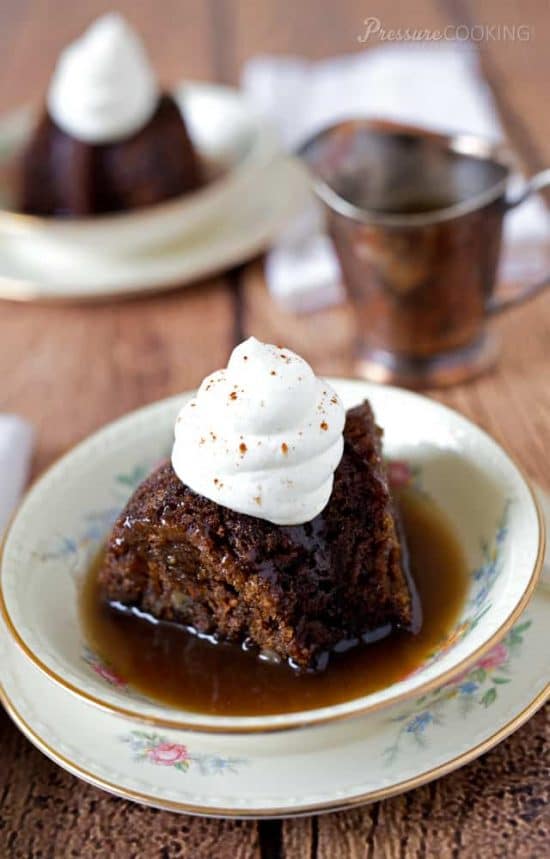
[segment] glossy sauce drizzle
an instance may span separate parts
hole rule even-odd
[[[91,646],[119,676],[147,697],[178,708],[218,715],[262,715],[296,711],[335,704],[376,691],[401,679],[417,668],[453,627],[460,613],[467,589],[467,570],[463,552],[450,524],[433,502],[418,492],[406,489],[398,498],[409,549],[411,572],[417,587],[423,614],[422,628],[417,635],[395,630],[385,639],[333,656],[328,668],[320,674],[298,675],[287,666],[268,663],[232,644],[205,641],[174,624],[152,622],[142,617],[118,611],[100,601],[96,581],[100,558],[90,571],[82,597],[82,612],[88,640]]]

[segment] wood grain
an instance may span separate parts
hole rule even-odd
[[[60,50],[71,40],[77,37],[99,15],[115,9],[127,17],[146,37],[148,51],[161,80],[168,85],[184,78],[212,80],[216,75],[209,4],[196,0],[185,0],[184,5],[177,0],[165,0],[160,4],[147,0],[137,3],[132,0],[120,0],[115,4],[107,0],[79,0],[78,4],[66,0],[11,0],[0,5],[0,45],[2,49],[0,85],[0,110],[12,108],[26,101],[36,101],[44,91]]]
[[[38,445],[35,469],[40,470],[74,443],[104,423],[148,402],[196,386],[214,365],[223,365],[232,346],[232,304],[230,292],[221,280],[160,297],[146,298],[126,303],[94,305],[83,309],[77,306],[58,308],[4,303],[0,313],[0,365],[3,369],[4,381],[0,390],[0,411],[18,411],[33,421],[38,431]]]
[[[543,859],[550,843],[548,788],[550,781],[550,708],[546,708],[506,742],[463,770],[403,796],[350,812],[314,818],[263,823],[203,820],[142,808],[104,794],[64,773],[31,746],[0,711],[0,856],[9,859],[76,857],[180,857],[196,859],[374,859],[381,857],[472,859],[483,856]],[[350,375],[353,371],[351,344],[356,320],[348,305],[302,318],[282,313],[267,297],[261,262],[247,268],[170,295],[83,308],[0,304],[0,411],[15,410],[34,420],[39,433],[35,472],[89,432],[130,409],[196,384],[208,370],[223,364],[235,340],[248,333],[297,348],[324,374]],[[410,2],[307,0],[184,0],[121,0],[117,5],[143,32],[160,75],[168,84],[184,76],[237,82],[243,61],[262,52],[289,52],[316,58],[363,48],[357,41],[366,15],[378,16],[386,27],[439,27],[448,22],[521,23],[533,28],[529,42],[499,41],[479,45],[483,67],[496,91],[508,134],[531,171],[550,162],[550,117],[544,105],[550,73],[546,48],[550,23],[547,0],[417,0]],[[475,383],[432,395],[460,410],[494,434],[532,476],[550,488],[550,460],[547,454],[550,431],[550,295],[492,323],[503,345],[497,370]],[[108,0],[5,0],[0,9],[0,111],[38,97],[60,48],[100,12],[113,7]]]
[[[478,45],[482,66],[493,88],[508,137],[528,168],[533,172],[547,167],[550,162],[550,122],[547,111],[540,110],[541,88],[548,80],[550,75],[543,45],[548,43],[550,35],[550,9],[546,0],[513,0],[503,3],[498,0],[448,0],[454,20],[472,25],[496,24],[500,26],[500,37],[481,41]]]

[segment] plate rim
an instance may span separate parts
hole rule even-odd
[[[342,811],[385,799],[414,789],[446,775],[468,764],[493,748],[526,723],[550,698],[550,681],[537,694],[524,708],[495,732],[474,746],[454,757],[417,775],[385,787],[358,794],[340,802],[329,800],[286,807],[273,807],[257,808],[250,811],[228,807],[218,808],[171,800],[164,800],[149,794],[120,786],[91,772],[73,761],[41,737],[20,713],[3,686],[0,683],[0,702],[16,726],[37,749],[65,771],[110,794],[139,804],[179,813],[203,817],[242,819],[279,819]]]
[[[52,462],[32,483],[17,506],[0,541],[0,611],[10,636],[28,659],[51,680],[78,698],[100,709],[142,724],[197,733],[243,735],[277,734],[359,718],[395,705],[443,686],[454,676],[471,666],[500,641],[518,619],[534,594],[544,563],[546,543],[545,522],[537,495],[530,480],[512,456],[487,432],[461,413],[422,394],[393,386],[342,377],[327,377],[326,381],[334,386],[351,383],[353,387],[382,389],[434,404],[446,413],[459,418],[472,426],[496,447],[514,466],[530,495],[538,521],[538,542],[537,553],[528,583],[514,610],[487,641],[459,663],[436,677],[386,700],[337,714],[326,712],[329,708],[318,708],[309,712],[322,714],[307,719],[308,710],[289,715],[284,724],[268,724],[243,725],[213,724],[213,716],[206,724],[143,714],[99,698],[67,680],[49,667],[27,644],[11,619],[3,594],[3,558],[5,546],[19,512],[33,491],[67,458],[88,445],[95,438],[143,415],[182,401],[182,397],[193,395],[193,389],[150,403],[109,422],[90,434]],[[233,717],[236,721],[247,717]],[[206,715],[197,713],[198,719]]]

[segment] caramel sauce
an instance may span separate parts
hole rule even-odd
[[[267,662],[234,644],[216,643],[199,638],[178,625],[154,621],[129,612],[123,612],[101,602],[97,586],[97,572],[101,558],[91,567],[82,595],[82,615],[89,644],[108,666],[135,689],[149,698],[177,708],[224,716],[256,716],[299,711],[335,704],[371,693],[402,679],[417,668],[454,626],[464,601],[467,587],[467,569],[463,552],[450,524],[440,510],[425,496],[411,489],[399,494],[399,503],[410,556],[410,570],[418,591],[423,617],[421,629],[416,635],[396,629],[383,639],[332,656],[328,668],[320,674],[298,674],[286,665]]]

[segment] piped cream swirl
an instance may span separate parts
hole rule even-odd
[[[111,13],[101,17],[77,40],[66,48],[60,56],[49,87],[47,102],[49,114],[60,128],[77,139],[92,144],[110,143],[129,137],[141,129],[151,118],[158,103],[159,91],[156,79],[140,39],[119,14]]]
[[[333,476],[342,456],[345,410],[337,394],[323,379],[316,377],[308,363],[290,350],[262,343],[252,337],[235,348],[226,368],[215,372],[204,380],[194,398],[184,404],[176,421],[172,465],[180,480],[196,492],[232,510],[283,525],[294,525],[310,521],[324,509],[332,492]]]

